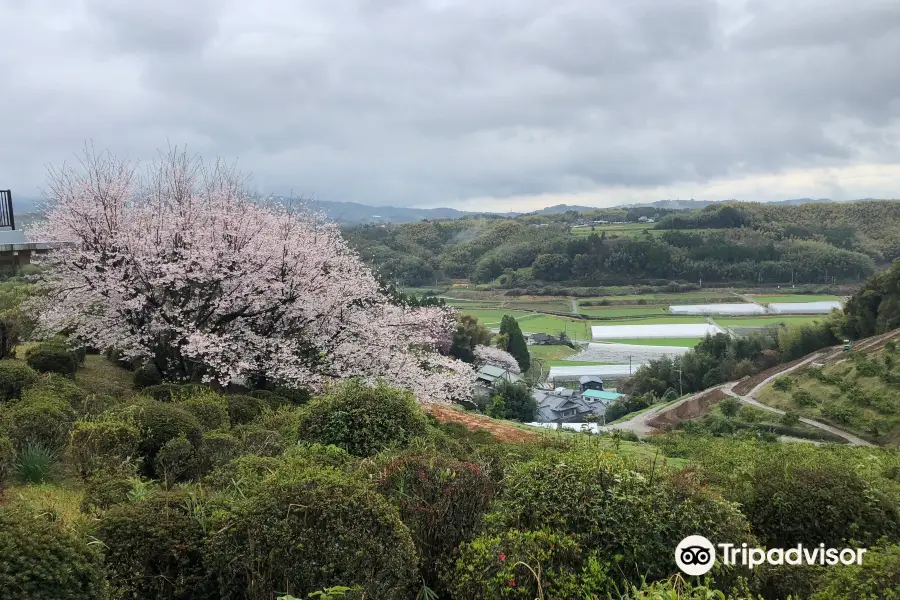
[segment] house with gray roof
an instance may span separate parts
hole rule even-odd
[[[536,414],[536,422],[553,423],[562,423],[585,422],[589,417],[602,419],[608,406],[621,395],[609,392],[601,392],[594,390],[589,390],[585,393],[575,390],[564,388],[557,388],[553,390],[534,390],[533,396],[538,405],[538,410]]]

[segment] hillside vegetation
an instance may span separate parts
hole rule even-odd
[[[697,281],[759,284],[776,283],[823,283],[860,281],[900,255],[900,201],[874,201],[849,204],[813,204],[797,206],[774,206],[752,203],[717,204],[698,211],[665,211],[653,208],[537,216],[427,221],[400,225],[367,225],[345,230],[345,235],[362,256],[384,274],[405,285],[425,285],[461,277],[478,283],[492,282],[508,288],[525,288],[562,282],[581,285],[621,284],[642,281]],[[639,215],[659,218],[659,223],[629,226],[598,225],[571,229],[577,221],[637,219]]]

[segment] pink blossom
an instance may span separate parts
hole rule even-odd
[[[520,374],[520,368],[515,358],[510,354],[503,350],[488,346],[480,345],[475,347],[474,351],[475,357],[475,364],[478,366],[489,365],[501,368],[515,374]]]
[[[421,402],[446,402],[471,396],[472,367],[435,351],[452,337],[454,318],[452,311],[435,307],[412,309],[390,304],[374,277],[341,236],[339,228],[302,207],[254,198],[234,171],[220,164],[209,167],[182,154],[171,153],[141,176],[134,166],[107,155],[88,155],[81,170],[69,166],[51,172],[46,223],[30,236],[35,240],[72,242],[42,258],[50,270],[44,282],[47,294],[34,308],[43,332],[72,331],[74,336],[96,347],[116,347],[130,356],[168,360],[166,373],[186,377],[202,364],[206,379],[226,383],[235,378],[263,375],[274,382],[320,390],[330,381],[357,376],[370,383],[380,379],[412,391]]]

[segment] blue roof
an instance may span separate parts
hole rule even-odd
[[[624,396],[625,395],[613,392],[596,390],[585,390],[582,395],[587,398],[606,400],[615,400]]]

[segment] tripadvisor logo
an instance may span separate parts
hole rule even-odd
[[[745,543],[739,545],[727,543],[717,544],[721,563],[728,566],[739,565],[752,569],[763,564],[776,565],[799,565],[803,564],[826,566],[862,564],[863,555],[868,550],[864,548],[826,548],[824,544],[813,547],[805,547],[801,544],[788,549],[778,548],[767,549],[759,548],[751,548]],[[716,561],[716,547],[704,536],[692,535],[683,539],[675,548],[675,561],[680,570],[688,575],[697,576],[705,574],[711,570]]]

